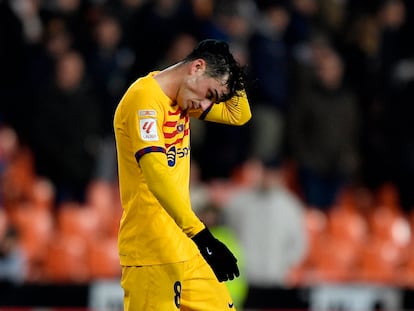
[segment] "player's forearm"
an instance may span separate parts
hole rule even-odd
[[[165,166],[165,155],[161,153],[150,153],[140,158],[140,165],[147,183],[149,189],[167,212],[174,220],[181,229],[190,237],[192,237],[206,227],[195,214],[191,208],[190,201],[184,198],[181,194],[179,189],[170,176],[168,170]]]
[[[252,115],[251,112],[249,102],[247,96],[244,91],[241,96],[236,96],[231,99],[224,104],[225,109],[223,109],[223,114],[227,114],[230,121],[231,119],[231,124],[242,125],[246,123],[250,120]]]
[[[224,103],[220,105],[214,105],[211,112],[211,117],[213,118],[217,117],[214,115],[218,114],[217,118],[218,117],[222,119],[226,123],[233,125],[243,125],[249,121],[251,117],[251,112],[249,102],[247,96],[244,91],[240,96],[236,96]],[[210,114],[207,116],[210,117]]]
[[[213,104],[208,111],[195,113],[193,115],[194,117],[214,122],[233,125],[243,125],[249,121],[252,116],[249,103],[247,96],[244,91],[240,96],[235,96],[231,99],[225,102],[218,104]]]

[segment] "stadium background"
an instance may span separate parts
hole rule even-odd
[[[286,288],[275,294],[275,309],[306,310],[413,310],[414,262],[412,230],[414,226],[412,179],[414,174],[412,105],[414,76],[413,5],[410,1],[385,0],[355,1],[322,0],[260,1],[238,0],[225,1],[67,0],[0,0],[0,173],[1,178],[0,213],[0,231],[4,240],[18,247],[17,257],[5,262],[0,287],[0,309],[19,308],[97,308],[119,310],[122,297],[118,287],[119,270],[116,248],[116,232],[120,214],[112,133],[112,112],[123,91],[138,76],[150,70],[164,67],[180,59],[200,39],[210,37],[227,40],[243,64],[251,62],[249,39],[260,20],[261,14],[272,6],[285,8],[291,17],[285,34],[276,45],[286,58],[261,60],[280,68],[281,80],[273,87],[281,93],[284,100],[270,99],[286,123],[290,94],[298,91],[283,63],[301,61],[314,39],[321,37],[342,56],[346,69],[345,81],[359,101],[361,128],[356,145],[359,161],[356,172],[342,181],[340,193],[329,206],[318,206],[306,201],[298,174],[298,164],[289,147],[291,143],[287,136],[270,157],[283,168],[289,187],[307,204],[306,221],[311,247],[302,264],[292,271]],[[247,139],[254,129],[228,129],[194,123],[193,156],[200,170],[200,183],[205,186],[212,200],[220,204],[237,188],[249,186],[243,166],[254,151]],[[355,245],[375,234],[378,242],[365,244],[357,250],[344,245],[345,236]],[[357,206],[360,212],[370,205],[369,213],[350,214],[349,205]],[[348,264],[357,257],[364,263],[356,270]],[[264,100],[252,92],[252,105]],[[361,222],[371,229],[361,236]],[[264,135],[260,141],[264,144],[273,144]],[[216,156],[222,161],[209,161]]]

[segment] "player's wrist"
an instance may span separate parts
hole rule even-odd
[[[198,233],[192,237],[192,239],[199,247],[202,245],[204,245],[213,239],[215,239],[210,230],[206,227],[203,229]]]

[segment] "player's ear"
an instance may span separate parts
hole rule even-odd
[[[200,58],[193,61],[191,67],[191,73],[194,74],[200,74],[204,73],[206,66],[206,61]]]

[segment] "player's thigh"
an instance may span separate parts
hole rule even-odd
[[[121,285],[124,291],[124,311],[175,311],[180,310],[181,279],[183,274],[183,263],[168,264],[136,267],[123,267],[122,272]]]
[[[200,254],[191,260],[185,263],[184,277],[182,282],[181,303],[181,311],[209,311],[236,310],[229,292],[225,283],[218,281],[214,273]]]

